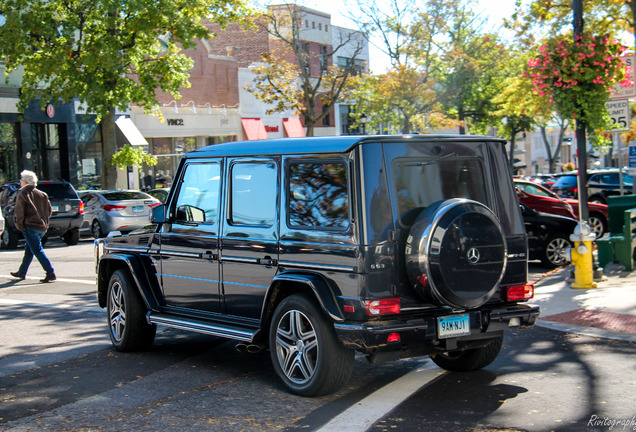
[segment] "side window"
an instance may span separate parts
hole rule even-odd
[[[194,164],[189,164],[186,168],[182,183],[179,188],[179,192],[174,209],[175,222],[206,224],[215,224],[217,220],[219,204],[220,174],[220,164],[216,163]]]
[[[263,162],[235,163],[231,169],[231,190],[230,213],[230,222],[234,225],[267,226],[273,226],[276,220],[277,178],[277,170],[274,162],[268,161]]]
[[[299,162],[289,163],[289,222],[290,226],[314,228],[346,229],[349,225],[349,195],[346,164],[341,161]]]

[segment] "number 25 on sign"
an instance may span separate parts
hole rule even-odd
[[[612,133],[619,132],[626,132],[630,130],[630,123],[631,119],[630,116],[629,103],[627,99],[623,99],[619,100],[613,100],[606,102],[606,108],[611,121],[611,127],[606,131]]]

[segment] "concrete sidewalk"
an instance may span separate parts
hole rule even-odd
[[[569,278],[574,267],[570,266],[554,271],[535,284],[535,298],[529,302],[541,306],[541,314],[537,325],[554,329],[593,336],[636,342],[636,271],[627,272],[621,264],[608,264],[604,270],[604,277],[602,281],[597,281],[598,287],[587,289],[571,289]]]

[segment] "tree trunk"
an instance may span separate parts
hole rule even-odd
[[[117,150],[116,145],[116,138],[115,109],[114,107],[110,109],[108,114],[103,117],[101,121],[103,150],[103,164],[101,180],[102,185],[101,186],[102,189],[116,189],[117,172],[117,168],[110,163]]]
[[[466,133],[466,129],[464,124],[465,118],[464,110],[462,109],[460,109],[458,113],[458,121],[460,122],[459,127],[459,134],[461,135],[465,135]]]
[[[548,138],[547,139],[546,127],[545,125],[541,125],[540,128],[542,138],[547,155],[548,156],[549,172],[552,173],[554,172],[555,159],[553,156]]]

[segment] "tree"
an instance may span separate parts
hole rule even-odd
[[[371,126],[382,124],[403,133],[410,133],[414,128],[423,129],[441,124],[448,125],[448,119],[442,114],[435,75],[440,69],[441,57],[447,45],[443,38],[448,34],[447,19],[456,6],[456,2],[447,0],[426,0],[420,8],[414,1],[399,2],[395,1],[381,5],[370,0],[357,0],[361,13],[356,19],[358,26],[366,31],[377,33],[383,44],[382,48],[392,61],[390,70],[375,77],[364,77],[365,82],[354,98],[358,100],[357,111],[366,113]]]
[[[514,173],[514,151],[516,144],[516,137],[520,133],[532,130],[536,123],[536,119],[539,111],[542,107],[533,98],[531,85],[528,80],[517,75],[514,75],[507,78],[504,82],[503,91],[493,99],[493,103],[499,106],[499,109],[492,114],[500,120],[502,129],[509,140],[509,160],[511,173]]]
[[[253,84],[247,88],[258,99],[270,105],[267,113],[281,112],[290,109],[303,116],[308,136],[313,136],[315,125],[320,124],[338,102],[345,100],[357,76],[364,68],[360,58],[366,47],[366,38],[359,32],[343,30],[331,30],[336,33],[334,46],[311,44],[303,37],[303,26],[306,13],[302,7],[292,4],[284,4],[271,9],[255,21],[273,37],[270,50],[262,56],[263,64],[254,69],[256,76]],[[337,54],[343,62],[333,62]]]
[[[131,103],[144,107],[145,111],[158,113],[156,91],[170,92],[177,99],[181,88],[189,86],[188,70],[192,67],[192,61],[182,53],[182,49],[194,46],[196,38],[210,37],[206,28],[201,22],[201,18],[208,17],[222,24],[238,19],[248,12],[244,0],[107,0],[0,0],[0,11],[7,20],[0,27],[0,54],[5,60],[8,73],[19,67],[24,68],[19,107],[22,111],[30,101],[39,99],[42,106],[49,102],[77,100],[102,123],[104,169],[102,173],[102,188],[115,187],[116,167],[109,163],[116,151],[114,122],[116,109],[127,109]]]
[[[489,115],[495,108],[492,101],[495,96],[501,93],[503,82],[509,69],[510,55],[508,50],[497,34],[484,32],[484,22],[475,15],[464,3],[458,2],[448,20],[448,49],[443,55],[438,74],[438,82],[443,88],[438,91],[447,114],[458,119],[460,135],[466,133],[469,121],[483,134],[489,126]]]
[[[562,34],[571,30],[572,20],[572,5],[571,0],[533,0],[528,3],[518,2],[516,10],[511,19],[506,20],[506,26],[516,31],[529,45],[533,45],[535,40],[544,38],[549,35]],[[636,46],[636,0],[585,0],[585,27],[594,29],[597,34],[617,34],[622,31],[630,31],[634,36]]]

